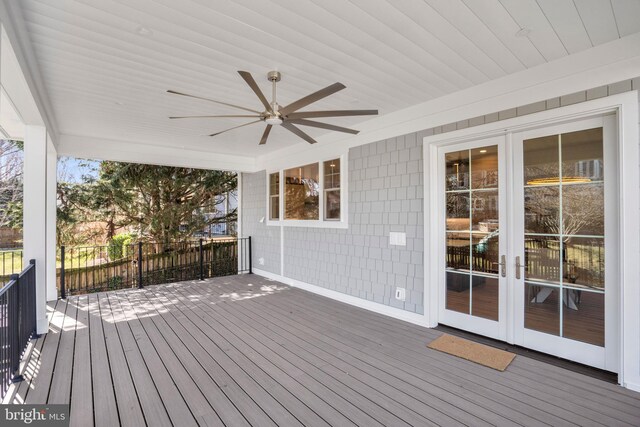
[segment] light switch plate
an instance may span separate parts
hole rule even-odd
[[[400,287],[396,288],[395,298],[398,300],[403,301],[405,301],[406,297],[406,289],[404,288],[398,288]]]
[[[406,246],[406,233],[402,232],[390,232],[390,245]]]

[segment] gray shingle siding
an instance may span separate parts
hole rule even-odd
[[[280,231],[279,227],[267,227],[266,220],[260,221],[266,215],[266,176],[265,171],[251,174],[242,174],[242,186],[241,193],[242,197],[241,201],[242,205],[240,212],[242,224],[242,232],[243,236],[252,236],[252,261],[254,267],[276,274],[280,274]],[[259,264],[259,258],[264,258],[264,265]]]

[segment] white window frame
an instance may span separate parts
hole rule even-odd
[[[265,217],[267,226],[305,227],[320,228],[339,228],[344,229],[348,228],[348,202],[347,198],[348,190],[347,186],[348,180],[348,155],[345,153],[340,155],[323,156],[316,161],[302,161],[277,169],[268,169],[266,172],[266,215]],[[293,168],[310,164],[318,164],[319,170],[319,220],[306,220],[284,219],[284,205],[285,201],[284,192],[284,171]],[[341,167],[340,174],[340,219],[325,219],[324,161],[339,159]],[[279,173],[280,182],[279,213],[279,220],[270,220],[270,181],[269,176],[274,173]]]
[[[282,199],[282,184],[281,186],[282,178],[282,171],[276,171],[274,172],[268,173],[266,178],[267,182],[267,207],[266,218],[268,222],[279,222],[280,219],[282,219],[282,212],[280,200]],[[279,173],[278,188],[278,195],[270,195],[271,187],[270,176],[275,173]],[[275,220],[271,219],[271,198],[278,197],[278,219]]]

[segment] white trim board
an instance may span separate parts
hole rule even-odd
[[[323,296],[351,305],[394,318],[424,327],[429,327],[424,320],[424,316],[420,314],[407,311],[346,294],[286,277],[265,271],[253,268],[253,273],[266,278],[277,281],[290,286],[298,288]]]
[[[220,154],[207,151],[198,151],[178,146],[174,147],[153,145],[121,140],[116,140],[63,134],[58,137],[57,150],[59,155],[83,158],[171,166],[246,172],[252,172],[255,168],[255,160],[250,157]]]
[[[619,140],[618,144],[620,209],[619,218],[620,235],[619,252],[621,259],[619,268],[620,288],[620,364],[619,381],[625,387],[640,391],[640,315],[637,308],[640,303],[640,265],[637,261],[640,257],[640,224],[637,220],[640,209],[640,169],[638,162],[640,155],[638,112],[638,91],[633,91],[502,121],[424,138],[423,148],[424,158],[424,181],[425,201],[430,201],[424,212],[425,224],[430,224],[430,216],[437,214],[437,201],[434,197],[431,184],[437,177],[436,151],[440,146],[498,135],[509,135],[518,131],[557,124],[611,112],[617,113]],[[437,309],[438,281],[436,269],[428,269],[431,254],[437,253],[439,243],[433,239],[425,246],[424,259],[425,271],[432,271],[425,278],[424,300],[425,316],[430,326],[435,326],[438,321]],[[433,227],[425,226],[425,237],[433,234]]]

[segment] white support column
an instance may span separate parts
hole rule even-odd
[[[56,273],[57,247],[56,219],[57,217],[57,151],[49,135],[47,137],[47,157],[46,161],[47,165],[46,176],[46,244],[45,242],[46,252],[46,301],[53,301],[58,298],[57,281]]]
[[[25,129],[24,154],[24,186],[23,241],[25,266],[31,258],[36,260],[36,295],[37,329],[38,334],[46,333],[48,328],[46,313],[46,273],[47,269],[46,258],[46,217],[47,205],[46,201],[47,185],[47,135],[45,126],[27,125]]]

